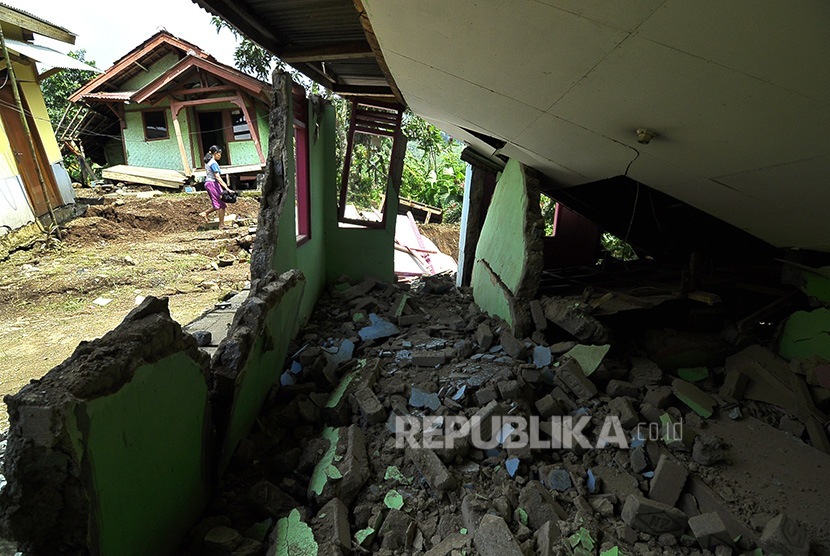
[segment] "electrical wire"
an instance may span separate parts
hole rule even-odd
[[[114,135],[95,132],[83,130],[79,130],[79,134],[89,136],[107,138],[119,141],[123,141],[126,144],[141,144],[145,142],[141,140],[125,140],[121,135]],[[231,130],[234,126],[224,126],[214,129],[189,132],[186,134],[192,137],[201,135],[204,133],[208,133]],[[22,112],[28,116],[35,120],[52,123],[50,119],[34,114],[29,110],[24,108]],[[0,106],[4,107],[19,113],[22,111],[17,107],[4,101],[0,100]],[[6,84],[0,87],[1,88]]]
[[[635,180],[636,182],[636,191],[631,216],[625,236],[623,240],[627,245],[629,237],[636,213],[640,191],[640,182]],[[628,163],[624,173],[624,177],[628,178],[628,173],[631,166],[640,156],[640,152],[636,148],[626,145],[636,153],[635,157]]]

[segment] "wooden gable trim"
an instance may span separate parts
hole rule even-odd
[[[197,56],[206,58],[210,55],[193,45],[162,31],[144,44],[114,63],[109,69],[92,80],[69,97],[69,102],[78,102],[85,95],[92,93],[129,68],[149,52],[165,44],[185,52],[192,51],[196,52]]]
[[[191,56],[187,56],[158,78],[148,84],[133,95],[132,101],[139,103],[145,102],[148,98],[157,93],[187,71],[195,67],[210,73],[222,80],[229,82],[241,89],[248,91],[256,96],[262,94],[265,84],[254,78],[228,69],[211,61]]]

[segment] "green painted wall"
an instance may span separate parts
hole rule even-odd
[[[304,285],[301,281],[297,286],[286,292],[279,304],[266,317],[265,330],[257,341],[243,370],[237,379],[237,385],[231,418],[220,463],[220,469],[224,469],[238,444],[247,434],[260,412],[264,402],[273,385],[278,382],[284,363],[289,343],[292,339],[297,328],[297,314],[303,294]]]
[[[205,444],[206,430],[207,387],[200,367],[182,352],[155,363],[138,368],[132,381],[113,394],[93,400],[76,410],[77,428],[84,444],[83,467],[97,496],[93,503],[100,547],[99,554],[108,555],[173,554],[181,541],[183,534],[198,517],[207,501],[206,448]]]
[[[254,142],[249,140],[250,141],[233,141],[228,143],[228,149],[230,153],[230,160],[233,165],[242,165],[259,164],[260,160],[259,155]],[[262,150],[264,154],[266,151]]]
[[[313,133],[309,133],[309,176],[311,195],[311,239],[297,248],[297,264],[306,277],[306,292],[300,310],[301,323],[304,323],[310,316],[316,302],[323,293],[326,285],[326,245],[327,237],[324,220],[326,190],[331,187],[336,178],[335,141],[335,118],[333,106],[325,105],[321,116],[318,120],[311,105],[309,111],[311,121],[321,121],[316,140]]]
[[[523,255],[528,249],[524,231],[528,205],[527,187],[523,165],[512,159],[506,166],[497,184],[481,233],[477,246],[471,282],[476,302],[483,311],[502,318],[512,326],[513,321],[504,289],[494,282],[492,276],[482,264],[482,260],[486,261],[492,270],[514,295],[525,272],[525,259]]]
[[[127,164],[134,166],[176,170],[182,171],[182,162],[178,144],[173,127],[171,113],[168,107],[163,107],[167,121],[169,135],[168,139],[149,141],[145,140],[142,115],[140,110],[130,110],[125,113],[127,125],[123,132],[127,153]],[[179,120],[183,137],[188,137],[191,131],[187,119],[182,111],[179,116]],[[152,108],[148,105],[136,105],[142,108]]]
[[[125,91],[137,91],[145,86],[168,70],[180,60],[178,53],[170,53],[151,65],[146,72],[142,72],[129,80],[122,85],[120,90]]]
[[[809,358],[818,356],[830,362],[830,309],[822,308],[810,312],[800,311],[793,313],[786,321],[780,343],[780,355],[788,360],[796,358]]]

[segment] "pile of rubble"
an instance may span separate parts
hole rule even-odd
[[[614,331],[590,315],[589,307],[565,298],[543,298],[530,304],[535,330],[530,338],[515,338],[506,324],[478,311],[468,291],[456,289],[448,276],[434,276],[403,286],[367,280],[355,286],[344,281],[319,303],[310,324],[301,332],[281,379],[251,434],[240,444],[205,519],[190,533],[187,554],[250,555],[424,554],[430,556],[477,554],[486,556],[664,554],[810,554],[810,531],[784,513],[749,528],[720,509],[712,483],[730,448],[707,430],[707,420],[721,414],[739,420],[759,402],[742,403],[747,388],[769,369],[771,353],[755,345],[731,357],[724,367],[682,367],[667,371],[657,362],[690,351],[717,352],[725,347],[717,340],[665,330],[653,331],[640,346],[616,343]],[[533,442],[551,447],[532,450]]]

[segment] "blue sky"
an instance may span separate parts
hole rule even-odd
[[[162,28],[174,35],[192,43],[213,55],[218,61],[232,66],[235,41],[231,33],[225,30],[218,34],[210,23],[211,15],[189,0],[142,0],[138,2],[122,2],[118,0],[105,3],[95,0],[0,0],[5,4],[28,12],[54,24],[65,28],[77,35],[75,46],[36,36],[35,43],[63,52],[86,49],[86,59],[95,61],[98,68],[104,69]]]

